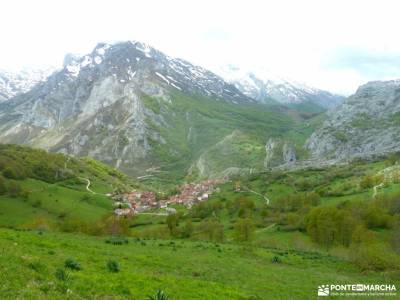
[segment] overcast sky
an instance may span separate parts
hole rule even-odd
[[[172,56],[180,57],[213,70],[223,64],[233,64],[246,68],[264,67],[276,73],[334,92],[346,94],[354,93],[357,86],[367,81],[400,78],[400,1],[378,0],[331,0],[270,0],[251,1],[219,0],[186,1],[182,0],[112,0],[108,1],[72,0],[1,0],[0,5],[0,68],[37,67],[47,65],[60,65],[66,53],[87,53],[99,42],[109,42],[125,40],[137,40],[148,43]]]

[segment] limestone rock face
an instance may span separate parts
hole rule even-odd
[[[296,149],[295,149],[294,145],[289,142],[270,138],[267,142],[265,146],[266,155],[264,161],[264,168],[271,168],[283,165],[289,166],[293,164],[297,161]]]
[[[325,158],[338,160],[340,161],[352,159],[358,157],[368,157],[400,151],[400,80],[393,80],[384,82],[380,81],[367,83],[359,88],[355,94],[351,96],[341,105],[327,112],[327,118],[322,127],[312,134],[306,143],[306,147],[311,153],[314,158]]]

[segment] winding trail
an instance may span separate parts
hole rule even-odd
[[[381,184],[380,182],[380,184],[373,187],[373,196],[371,197],[375,198],[376,198],[376,197],[378,193],[378,188],[382,188],[384,185],[383,181]]]
[[[265,200],[267,205],[271,204],[270,203],[270,199],[267,196],[263,195],[262,194],[252,190],[246,187],[244,187],[242,188],[246,190],[243,192],[249,192],[257,195],[261,197]]]
[[[258,233],[268,230],[272,228],[276,225],[276,223],[272,223],[274,224],[271,224],[268,226],[255,231],[257,233]]]
[[[91,181],[87,178],[79,177],[79,179],[81,179],[87,182],[86,189],[88,191],[93,194],[99,194],[95,192],[90,189]]]

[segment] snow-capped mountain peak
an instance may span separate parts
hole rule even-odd
[[[283,104],[293,104],[309,102],[313,103],[325,108],[329,108],[337,105],[345,98],[341,96],[332,94],[332,93],[308,86],[307,84],[296,81],[277,74],[265,68],[259,68],[252,70],[248,70],[237,67],[233,65],[222,66],[217,72],[223,78],[234,85],[244,94],[260,102],[268,102],[271,98]]]
[[[19,70],[15,71],[7,70],[0,70],[0,102],[5,101],[17,95],[28,91],[35,85],[47,79],[56,69],[52,67],[48,67],[43,69],[36,69],[26,68]]]

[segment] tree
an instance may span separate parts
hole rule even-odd
[[[193,224],[191,220],[189,219],[188,219],[185,224],[182,230],[182,234],[181,232],[183,238],[187,238],[191,237],[192,234],[194,230]]]
[[[166,220],[167,226],[171,235],[173,236],[176,235],[177,231],[177,228],[179,224],[179,215],[175,213],[176,214],[172,214],[168,215]]]
[[[362,225],[359,225],[355,227],[355,228],[352,235],[352,244],[357,244],[366,243],[364,244],[372,243],[376,241],[376,234],[373,232],[369,230]]]
[[[375,180],[373,176],[371,175],[367,175],[363,177],[360,182],[360,188],[364,190],[370,188],[372,188],[375,184]]]
[[[111,216],[102,221],[101,224],[101,231],[106,234],[117,236],[126,236],[130,235],[130,233],[129,220],[125,218],[120,218],[116,216]]]
[[[326,247],[332,246],[335,244],[340,244],[346,246],[350,246],[352,235],[356,225],[356,222],[352,216],[348,211],[343,209],[341,210],[335,207],[325,206],[327,207],[319,207],[315,208],[309,212],[305,219],[305,223],[307,232],[311,237],[312,240]]]
[[[4,195],[7,191],[6,185],[4,177],[0,176],[0,195]]]
[[[366,223],[368,228],[386,228],[389,226],[390,220],[390,215],[387,214],[382,208],[377,205],[369,205],[367,209],[365,211],[363,215],[363,219],[364,219]]]
[[[203,235],[205,235],[208,240],[218,242],[222,242],[224,239],[224,229],[223,224],[221,224],[218,220],[214,219],[212,220],[207,220],[202,222],[200,226],[200,230]]]
[[[242,219],[241,217],[236,223],[234,227],[235,233],[234,232],[235,238],[235,240],[239,242],[248,242],[252,240],[254,236],[254,232],[255,228],[254,223],[251,219],[247,218]]]

